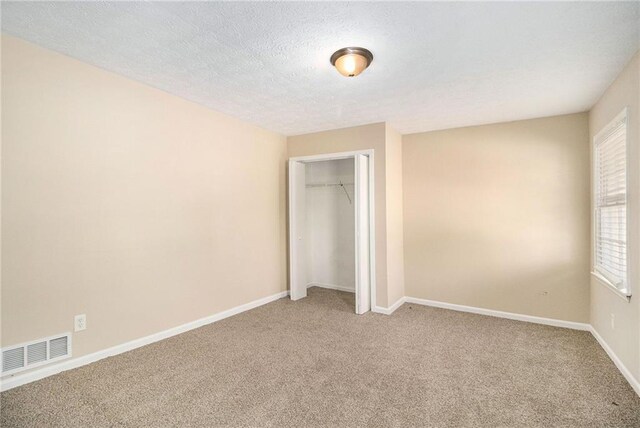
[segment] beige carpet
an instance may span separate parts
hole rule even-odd
[[[361,316],[353,315],[353,294],[312,288],[308,298],[297,302],[284,299],[202,328],[145,347],[5,392],[1,396],[1,427],[58,427],[265,426],[277,427],[352,426],[393,427],[406,426],[488,427],[505,426],[640,427],[640,400],[589,333],[406,304],[389,317],[371,313]]]

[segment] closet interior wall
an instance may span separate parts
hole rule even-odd
[[[346,291],[355,292],[355,222],[354,199],[354,159],[341,159],[328,161],[313,162],[306,164],[306,220],[307,245],[306,249],[308,286],[321,286]]]

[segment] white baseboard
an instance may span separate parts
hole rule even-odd
[[[307,284],[307,288],[313,287],[317,287],[322,288],[334,290],[346,292],[355,293],[355,289],[347,287],[338,285],[322,283],[318,283],[315,282]]]
[[[100,351],[79,357],[66,360],[60,363],[42,367],[22,374],[18,374],[0,380],[0,391],[4,391],[68,370],[86,365],[108,357],[116,355],[153,343],[215,322],[269,303],[287,296],[289,292],[283,291],[218,313],[207,317],[203,318],[166,330],[141,338],[137,339]]]
[[[407,298],[406,297],[402,297],[399,299],[393,304],[388,308],[383,307],[379,306],[376,306],[372,308],[372,312],[388,315],[390,315],[401,306],[405,302]]]
[[[261,306],[287,296],[290,292],[284,291],[218,313],[195,321],[100,351],[47,366],[0,380],[0,391],[4,391],[68,370],[79,367],[153,343]],[[390,315],[404,303],[409,303],[465,312],[554,326],[587,331],[591,333],[638,395],[640,396],[640,383],[632,374],[596,330],[589,324],[531,316],[429,300],[410,297],[402,297],[388,308],[377,306],[372,308],[372,312]],[[326,284],[310,284],[310,286],[318,286],[322,287]]]
[[[546,318],[500,311],[461,305],[411,297],[406,297],[404,302],[427,306],[477,314],[528,322],[553,326],[586,331],[590,331],[590,324],[562,320]]]
[[[632,387],[638,396],[640,396],[640,383],[633,375],[614,352],[611,348],[595,329],[593,326],[590,326],[590,331],[591,333],[608,355],[622,374]]]
[[[592,325],[588,324],[540,317],[511,313],[448,303],[424,299],[409,297],[405,297],[403,302],[465,312],[496,317],[547,325],[585,331],[589,331],[608,355],[621,373],[629,383],[639,397],[640,395],[640,383],[622,362],[611,348],[595,329]],[[384,308],[379,312],[391,314],[394,311]],[[394,306],[399,306],[398,301]]]

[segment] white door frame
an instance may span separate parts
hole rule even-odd
[[[376,287],[375,228],[375,168],[374,149],[368,149],[366,150],[352,151],[304,156],[288,158],[289,172],[293,162],[299,162],[308,163],[322,161],[345,159],[355,159],[356,155],[364,155],[368,157],[369,161],[369,212],[369,267],[371,311],[376,307]],[[290,200],[296,196],[291,191],[294,186],[293,179],[293,175],[289,173],[288,181],[289,209],[289,277],[291,281],[295,274],[295,265],[291,259],[294,255],[291,249],[297,247],[294,241],[296,238],[291,232],[295,225],[295,201]],[[358,224],[356,224],[356,233],[358,229]]]

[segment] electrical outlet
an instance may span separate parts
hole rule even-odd
[[[611,321],[611,328],[614,329],[615,329],[615,314],[611,313],[610,315]]]
[[[76,315],[74,318],[74,331],[76,332],[81,331],[86,329],[86,317],[85,313],[80,315]]]

